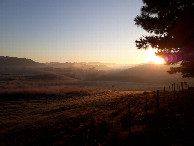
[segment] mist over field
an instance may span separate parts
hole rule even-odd
[[[47,63],[43,64],[43,63],[34,62],[33,60],[23,58],[5,57],[1,57],[0,60],[0,80],[3,88],[6,83],[6,88],[10,88],[15,89],[14,86],[20,84],[23,86],[28,87],[28,85],[33,84],[33,86],[39,88],[38,84],[42,83],[46,86],[50,84],[63,85],[73,85],[87,87],[92,87],[106,89],[112,89],[112,85],[114,85],[114,88],[119,90],[134,91],[134,90],[139,91],[155,90],[169,85],[174,82],[179,83],[185,81],[192,86],[194,80],[187,78],[182,78],[180,73],[175,74],[171,75],[167,72],[170,68],[169,66],[160,64],[153,64],[127,65],[122,65],[103,63],[94,62],[88,63],[55,63],[57,62]]]

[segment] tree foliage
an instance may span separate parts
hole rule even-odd
[[[136,47],[139,49],[147,49],[150,47],[157,49],[156,55],[164,58],[167,64],[171,64],[180,63],[180,67],[173,68],[168,72],[171,73],[181,72],[183,77],[194,77],[194,49],[193,51],[194,43],[194,0],[143,0],[144,4],[141,9],[141,14],[137,16],[134,21],[137,26],[140,26],[149,33],[149,35],[140,37],[139,40],[136,40]]]

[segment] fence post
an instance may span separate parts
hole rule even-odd
[[[174,82],[174,88],[173,95],[175,99],[175,90],[176,92],[175,86],[176,84]]]
[[[164,92],[163,90],[164,96],[165,99],[165,86],[164,88]]]
[[[131,136],[131,107],[129,102],[128,106],[128,110],[129,118],[129,136]]]
[[[94,125],[95,122],[93,117],[91,120],[90,131],[90,133],[93,137],[94,135],[94,128],[95,130]]]
[[[175,91],[175,86],[176,84],[174,82],[174,93]]]
[[[148,99],[146,95],[146,109],[145,107],[146,113],[146,126],[148,122],[148,107],[147,102],[148,104]]]
[[[169,103],[170,94],[169,92],[168,95],[168,101]]]
[[[172,85],[172,92],[173,90],[173,83]]]
[[[156,105],[157,111],[158,113],[159,111],[159,90],[157,90]]]
[[[183,89],[183,82],[181,82],[181,87],[183,92],[184,87]]]
[[[96,145],[97,144],[95,132],[94,121],[95,123],[94,118],[92,118],[91,121],[90,128],[89,126],[88,133],[86,141],[86,145],[85,143],[86,146],[92,145]]]

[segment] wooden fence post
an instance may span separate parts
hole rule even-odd
[[[181,84],[182,92],[184,90],[183,83],[182,81]]]
[[[88,146],[92,145],[96,145],[97,144],[95,132],[94,121],[95,123],[94,118],[92,118],[91,121],[90,127],[89,127],[87,136],[85,145]]]
[[[148,104],[148,99],[146,95],[146,109],[145,107],[146,113],[146,126],[148,122],[148,106],[147,102]]]
[[[128,110],[129,118],[129,136],[131,136],[131,107],[129,102],[128,106]]]
[[[93,137],[94,133],[94,128],[95,130],[94,125],[95,122],[93,117],[91,120],[90,131],[90,133]]]
[[[176,84],[174,82],[174,93],[175,91],[175,86]]]
[[[163,90],[164,96],[165,99],[165,86],[164,88],[164,92]]]
[[[173,90],[173,83],[172,85],[172,92]]]
[[[170,94],[169,92],[168,95],[168,101],[169,103]]]
[[[176,92],[175,86],[176,84],[174,82],[174,87],[173,96],[175,99],[175,90]]]
[[[159,111],[159,90],[157,90],[156,105],[157,111],[158,113]]]

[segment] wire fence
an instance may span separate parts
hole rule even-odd
[[[189,92],[187,91],[193,90],[193,88],[189,86],[187,82],[183,82],[179,83],[174,83],[168,86],[163,88],[163,90],[158,90],[153,92],[153,94],[145,93],[141,98],[145,99],[137,102],[136,99],[132,99],[135,98],[132,96],[128,102],[127,106],[125,108],[127,112],[126,113],[125,123],[127,123],[129,137],[131,137],[133,133],[132,128],[140,123],[145,125],[146,126],[148,124],[149,114],[154,113],[157,115],[161,114],[160,113],[160,108],[162,108],[165,106],[169,106],[169,104],[168,103],[174,100],[176,100],[177,97],[181,96],[184,91]],[[94,118],[92,118],[91,121],[91,123],[89,127],[86,141],[86,145],[91,145],[89,144],[95,145],[95,143],[97,143],[94,132],[95,122]],[[119,114],[123,114],[122,112]],[[114,127],[113,125],[110,126]]]

